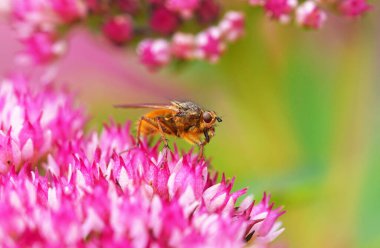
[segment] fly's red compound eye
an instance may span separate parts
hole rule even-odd
[[[203,120],[207,123],[210,123],[212,121],[212,117],[210,113],[208,112],[204,112],[202,118],[203,116]]]

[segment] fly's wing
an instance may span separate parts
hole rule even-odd
[[[141,108],[156,109],[166,109],[175,110],[176,112],[177,108],[175,106],[166,104],[117,104],[113,106],[116,108],[122,108],[137,109]]]

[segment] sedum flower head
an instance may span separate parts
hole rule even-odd
[[[270,202],[270,196],[265,194],[261,201],[254,203],[252,196],[246,196],[239,206],[236,201],[246,193],[246,189],[232,191],[234,181],[208,171],[208,162],[198,161],[197,156],[191,153],[180,154],[176,149],[169,154],[167,163],[162,163],[162,155],[158,145],[151,147],[146,145],[136,146],[128,124],[118,125],[112,122],[104,127],[101,133],[94,132],[82,133],[85,117],[81,111],[73,107],[71,97],[61,91],[54,91],[50,85],[44,86],[35,92],[30,89],[26,79],[21,76],[4,80],[0,87],[1,118],[2,122],[0,140],[2,148],[1,160],[10,158],[11,164],[3,164],[0,173],[0,242],[7,247],[34,246],[55,247],[59,246],[92,247],[242,247],[248,244],[257,247],[265,247],[284,230],[276,219],[284,213],[281,208],[275,208]]]
[[[54,149],[54,145],[60,144],[68,139],[74,138],[81,134],[85,121],[82,110],[73,107],[73,97],[63,92],[54,92],[51,85],[46,85],[37,91],[30,90],[28,79],[22,76],[12,76],[14,77],[2,80],[0,90],[0,155],[0,172],[6,172],[13,168],[18,171],[20,167],[28,163],[33,166],[38,160],[42,159],[50,152]]]

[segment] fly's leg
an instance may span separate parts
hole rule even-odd
[[[159,132],[161,136],[162,142],[163,140],[164,146],[165,148],[169,148],[168,141],[163,130],[163,128],[160,120],[158,119],[160,118],[157,118],[155,119],[158,127]]]
[[[161,162],[165,163],[167,160],[167,155],[169,147],[168,140],[166,139],[165,132],[171,134],[174,132],[158,118],[152,119],[151,119],[144,116],[142,117],[141,117],[138,130],[138,139],[139,139],[141,132],[141,125],[142,121],[144,121],[158,131],[164,144],[163,155],[163,161]]]
[[[161,121],[159,117],[154,119],[149,118],[144,116],[142,116],[139,121],[138,126],[137,132],[136,143],[137,146],[141,146],[142,144],[140,137],[141,137],[141,133],[142,125],[143,121],[144,121],[149,125],[155,130],[158,131],[164,144],[164,159],[166,162],[167,152],[169,148],[168,140],[166,138],[165,133],[171,134],[175,134],[171,128]],[[124,153],[132,149],[128,149],[126,150],[119,153],[120,154]]]
[[[202,142],[198,144],[199,148],[198,161],[202,160],[204,153],[204,146],[208,143],[206,142]]]
[[[136,142],[137,146],[141,146],[141,138],[140,140],[141,132],[141,128],[142,122],[144,119],[144,117],[141,117],[139,121],[137,132]]]
[[[210,142],[211,135],[210,137],[209,132],[209,130],[208,129],[204,129],[203,132],[205,138],[203,142],[199,142],[198,144],[199,148],[199,154],[198,159],[199,161],[203,158],[204,148],[205,145]]]
[[[186,135],[182,137],[184,138],[188,141],[193,144],[195,144],[199,147],[198,160],[199,161],[203,158],[204,148],[204,146],[208,143],[205,141],[201,142],[199,138],[195,136],[191,135]]]
[[[157,118],[155,119],[159,130],[159,132],[161,136],[161,138],[164,144],[163,155],[163,159],[162,163],[166,163],[167,161],[167,155],[169,148],[168,141],[163,130],[161,122],[159,119],[160,118]]]
[[[136,138],[136,145],[132,147],[122,151],[118,153],[119,156],[130,151],[131,150],[136,147],[141,147],[141,145],[142,143],[140,138],[141,134],[141,128],[142,122],[144,118],[145,117],[141,117],[138,123],[138,126]]]
[[[152,119],[144,116],[140,118],[140,122],[138,128],[137,137],[140,141],[139,137],[141,136],[141,125],[142,121],[144,121],[151,126],[157,131],[158,131],[161,136],[162,140],[164,143],[165,147],[169,148],[168,142],[165,136],[165,132],[167,134],[174,134],[174,131],[167,125],[158,117]]]
[[[161,134],[162,127],[160,131],[160,129],[158,125],[158,122],[155,118],[154,120],[150,118],[143,116],[142,116],[139,121],[137,132],[137,138],[136,136],[137,144],[141,146],[142,143],[140,137],[141,137],[141,133],[142,125],[143,121],[144,121],[154,129],[159,131]],[[163,134],[163,131],[162,132]]]
[[[136,147],[140,147],[142,146],[142,142],[140,136],[141,138],[141,129],[143,121],[144,121],[155,129],[158,129],[158,127],[155,122],[151,119],[148,118],[144,116],[142,116],[139,121],[138,124],[136,139]],[[126,150],[125,150],[119,153],[119,155],[123,154],[123,153],[127,152],[133,148],[131,148]]]

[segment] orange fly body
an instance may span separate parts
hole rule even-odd
[[[169,104],[128,104],[114,105],[118,108],[148,108],[153,110],[147,113],[140,118],[138,122],[137,135],[137,140],[139,144],[141,134],[142,135],[149,136],[160,134],[166,148],[168,148],[168,143],[165,135],[175,136],[184,139],[188,142],[199,146],[200,150],[199,156],[202,157],[204,147],[215,134],[215,127],[217,122],[222,122],[222,119],[213,111],[204,110],[195,103],[188,101],[183,102],[177,101],[173,101]]]

